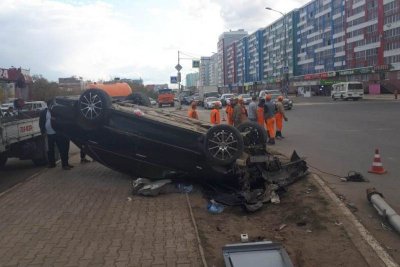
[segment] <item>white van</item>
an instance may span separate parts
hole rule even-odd
[[[339,99],[346,100],[351,99],[355,100],[362,99],[364,94],[363,86],[362,83],[358,82],[340,82],[342,83],[333,84],[332,87],[331,96],[333,100]]]
[[[42,101],[34,101],[30,102],[25,102],[25,104],[23,108],[22,107],[22,111],[39,111],[43,110],[48,107],[47,106],[46,102]]]

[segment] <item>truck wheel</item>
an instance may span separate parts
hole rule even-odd
[[[212,162],[218,165],[227,165],[232,163],[242,155],[243,149],[243,139],[239,131],[235,128],[231,126],[222,124],[211,127],[207,132],[204,145],[204,149],[206,157]]]
[[[104,120],[105,115],[106,111],[111,105],[111,99],[108,94],[104,91],[99,89],[87,89],[80,97],[78,103],[78,110],[79,114],[78,118],[81,126],[92,129],[100,125]]]
[[[151,106],[151,103],[149,97],[148,97],[144,94],[140,92],[135,92],[133,93],[127,97],[127,101],[128,100],[132,101],[132,103],[137,105],[149,107]]]
[[[246,122],[241,124],[238,126],[238,131],[242,133],[243,137],[244,146],[246,147],[263,146],[266,144],[267,140],[267,134],[264,128],[261,127],[258,123],[250,122]]]
[[[4,153],[0,153],[0,168],[4,167],[7,161],[7,155]]]

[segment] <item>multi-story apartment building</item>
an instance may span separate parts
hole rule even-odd
[[[236,41],[239,40],[248,35],[248,33],[242,29],[238,29],[240,30],[234,31],[224,32],[224,33],[220,35],[217,47],[218,49],[218,71],[219,75],[218,80],[218,85],[219,87],[223,87],[227,85],[227,47]]]
[[[263,33],[264,42],[262,47],[263,65],[263,70],[262,81],[267,84],[266,87],[283,87],[282,83],[285,77],[287,79],[294,74],[294,55],[293,43],[294,35],[296,32],[297,11],[294,11],[287,14],[268,26],[264,28]]]
[[[211,61],[211,57],[208,57],[204,56],[200,58],[199,77],[199,86],[209,86],[210,84],[210,75]]]
[[[199,72],[194,72],[196,73],[192,73],[186,74],[186,87],[196,87],[198,85],[199,79]]]
[[[233,43],[227,46],[226,53],[226,83],[228,87],[232,87],[232,85],[236,83],[237,79],[236,62],[236,56],[237,50],[236,48],[237,42],[233,42]]]
[[[234,87],[243,87],[247,81],[248,74],[247,73],[247,67],[248,59],[247,61],[248,55],[247,51],[248,51],[247,45],[248,47],[248,37],[244,37],[236,42],[236,72],[237,82]]]
[[[233,83],[247,85],[256,83],[268,88],[284,87],[283,81],[289,80],[293,91],[296,87],[314,87],[314,89],[328,88],[332,84],[339,81],[363,81],[366,90],[371,85],[379,85],[384,89],[391,91],[400,86],[400,0],[314,0],[295,10],[285,15],[270,25],[261,30],[261,36],[259,30],[237,41],[231,46],[236,48],[236,63],[232,59],[223,61],[226,65],[219,68],[229,70],[229,79],[224,80],[224,86]],[[236,81],[230,78],[236,76]]]

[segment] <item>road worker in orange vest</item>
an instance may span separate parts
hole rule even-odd
[[[194,100],[191,104],[191,108],[189,108],[188,112],[188,116],[189,118],[198,119],[197,106],[197,104]]]
[[[260,99],[258,104],[257,111],[257,121],[260,126],[264,128],[265,128],[264,111],[265,99]]]
[[[275,104],[271,101],[272,97],[269,93],[266,96],[266,101],[264,107],[264,119],[267,126],[268,138],[269,136],[268,144],[274,145],[275,143]]]
[[[210,114],[210,123],[214,125],[217,125],[221,123],[220,114],[220,110],[219,112],[220,106],[220,105],[218,102],[214,104],[214,107]]]
[[[283,102],[283,96],[279,96],[277,100],[278,100],[276,104],[276,112],[275,116],[276,126],[276,137],[277,139],[281,139],[285,138],[282,136],[283,123],[283,120],[288,121],[288,119],[285,114]]]
[[[229,99],[231,100],[227,100],[227,103],[225,111],[227,115],[227,121],[229,125],[233,125],[233,99]]]

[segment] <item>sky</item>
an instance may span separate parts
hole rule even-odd
[[[142,78],[145,84],[168,83],[170,76],[176,75],[175,67],[178,59],[178,51],[182,51],[182,79],[185,74],[198,71],[191,68],[191,60],[217,52],[218,36],[225,31],[243,29],[251,33],[268,25],[280,17],[278,13],[266,10],[267,6],[283,12],[288,12],[305,4],[308,0],[178,0],[121,0],[117,1],[105,0],[100,1],[84,0],[0,0],[0,68],[19,67],[30,69],[31,74],[39,74],[51,81],[57,81],[59,77],[79,76],[86,80],[108,80],[116,77],[133,79]]]

